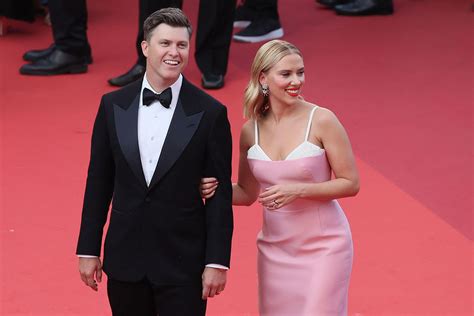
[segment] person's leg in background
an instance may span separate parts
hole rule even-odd
[[[277,0],[246,0],[244,4],[237,8],[235,23],[235,27],[244,26],[245,28],[236,33],[233,37],[235,41],[255,43],[256,42],[267,41],[272,39],[281,38],[284,34],[282,26],[281,28],[277,4]]]
[[[91,48],[88,41],[87,34],[87,20],[88,16],[87,11],[86,0],[49,0],[48,5],[51,14],[51,18],[54,42],[57,49],[70,54],[87,58],[91,58]]]
[[[224,86],[224,77],[227,71],[230,46],[231,42],[236,0],[200,0],[198,22],[196,41],[195,60],[202,74],[202,87],[209,89],[218,89]]]
[[[33,63],[24,65],[20,69],[20,73],[30,75],[51,75],[73,73],[82,73],[87,71],[88,65],[92,62],[91,49],[87,37],[87,13],[86,0],[49,0],[48,5],[51,19],[54,44],[46,49],[26,52],[23,58]]]

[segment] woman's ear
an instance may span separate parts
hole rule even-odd
[[[262,72],[259,77],[259,81],[260,85],[267,84],[267,82],[266,75]]]

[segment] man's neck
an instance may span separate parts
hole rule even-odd
[[[151,87],[158,93],[160,93],[164,90],[172,85],[178,80],[179,76],[175,78],[166,80],[161,77],[155,75],[151,72],[146,71],[146,78]]]

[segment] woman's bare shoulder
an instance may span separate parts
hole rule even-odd
[[[324,125],[338,123],[338,121],[337,117],[334,112],[329,109],[330,108],[319,106],[320,105],[315,105],[313,106],[317,106],[317,108],[313,117],[313,122],[315,122],[318,124],[322,124]]]
[[[254,135],[255,125],[255,120],[253,119],[248,119],[243,125],[241,131],[241,136],[252,136]]]
[[[248,119],[243,125],[241,129],[240,138],[240,142],[241,144],[245,144],[249,146],[254,143],[253,142],[254,136],[255,130],[254,132],[255,120],[253,119]]]

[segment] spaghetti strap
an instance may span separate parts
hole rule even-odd
[[[311,110],[308,123],[305,137],[305,141],[308,141],[309,134],[311,127],[312,123],[312,119],[315,111],[318,107],[319,106],[313,106],[315,107]]]
[[[259,136],[258,133],[258,128],[257,121],[258,120],[254,119],[254,129],[255,141],[255,145],[258,145]]]

